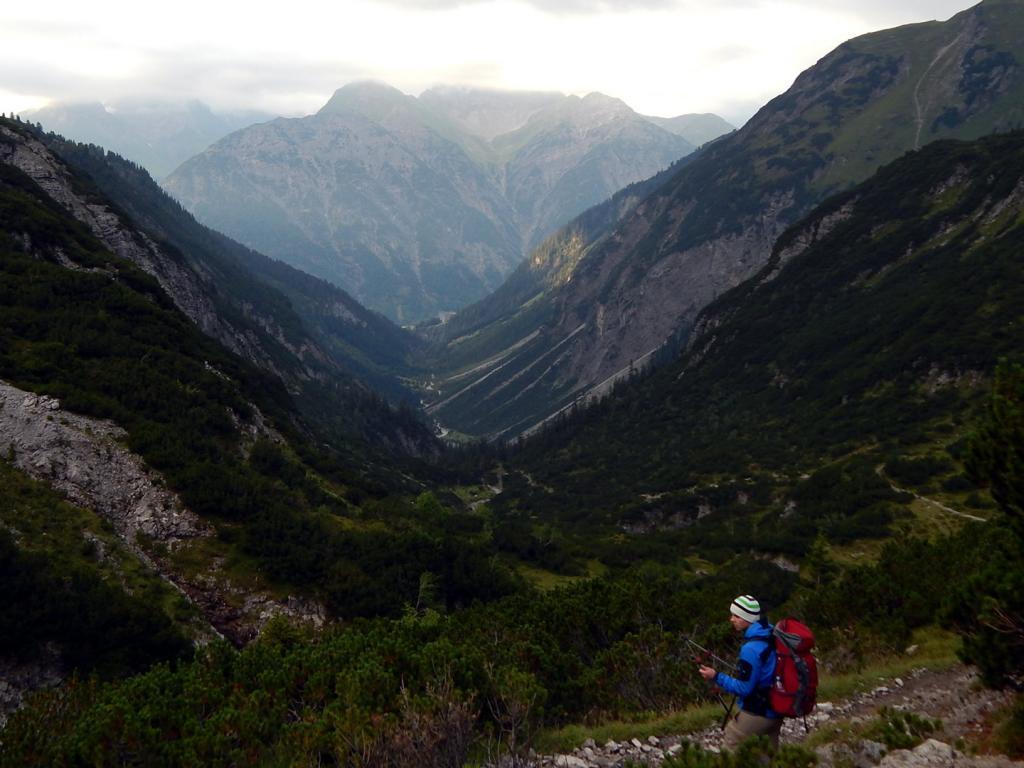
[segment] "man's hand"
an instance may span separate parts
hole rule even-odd
[[[706,666],[699,666],[699,674],[706,680],[710,682],[714,679],[717,673],[713,668]]]

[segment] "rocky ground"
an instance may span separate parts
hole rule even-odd
[[[783,727],[782,743],[801,743],[807,740],[814,745],[821,766],[839,768],[913,768],[928,766],[955,766],[959,768],[999,768],[1024,765],[1001,756],[969,755],[970,745],[980,743],[987,733],[991,714],[1009,702],[1011,694],[981,688],[973,670],[957,665],[950,670],[938,671],[919,669],[904,678],[880,679],[874,689],[841,701],[821,702],[806,722],[788,719]],[[683,743],[688,741],[718,752],[722,741],[722,730],[716,726],[696,733],[631,739],[623,742],[610,741],[600,746],[590,739],[570,754],[536,756],[531,764],[540,768],[620,768],[630,762],[641,765],[656,766],[683,749]],[[941,730],[912,750],[896,750],[888,752],[883,744],[854,737],[858,727],[876,718],[882,706],[941,721]],[[811,735],[827,727],[828,734],[822,733],[812,739]]]

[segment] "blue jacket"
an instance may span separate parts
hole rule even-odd
[[[763,620],[748,627],[744,635],[744,642],[741,648],[735,675],[733,676],[718,672],[713,682],[723,690],[740,698],[740,708],[749,713],[773,718],[778,716],[768,705],[768,696],[772,686],[776,660],[771,624]]]

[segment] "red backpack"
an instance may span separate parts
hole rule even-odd
[[[776,624],[773,631],[775,641],[776,661],[773,686],[770,692],[770,707],[779,715],[785,717],[801,717],[810,713],[816,705],[818,677],[816,660],[811,651],[814,645],[814,635],[807,626],[793,618],[785,618]]]

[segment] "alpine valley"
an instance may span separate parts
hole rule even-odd
[[[824,198],[870,176],[880,165],[938,138],[973,138],[1024,124],[1024,34],[1020,2],[984,2],[946,22],[929,22],[867,35],[844,44],[801,75],[787,92],[770,102],[742,128],[686,158],[677,169],[618,193],[604,204],[586,212],[543,242],[492,297],[423,332],[435,342],[428,412],[450,428],[467,434],[514,436],[534,429],[565,407],[607,393],[613,383],[661,353],[671,356],[684,344],[700,311],[719,295],[757,274],[766,264],[778,235]]]
[[[315,117],[265,122],[224,137],[169,178],[177,203],[136,161],[0,116],[0,711],[0,766],[314,766],[473,768],[765,768],[945,766],[1012,768],[1024,755],[1024,57],[1024,0],[986,0],[950,19],[877,32],[842,44],[733,133],[712,117],[644,118],[610,97],[435,88],[414,99],[378,83],[344,86]],[[730,755],[719,750],[724,702],[694,670],[736,658],[728,607],[736,595],[755,595],[772,619],[794,615],[815,632],[819,707],[799,726],[787,719],[781,749],[755,739]],[[363,298],[396,318],[422,319],[496,286],[483,300],[407,329],[360,303]]]

